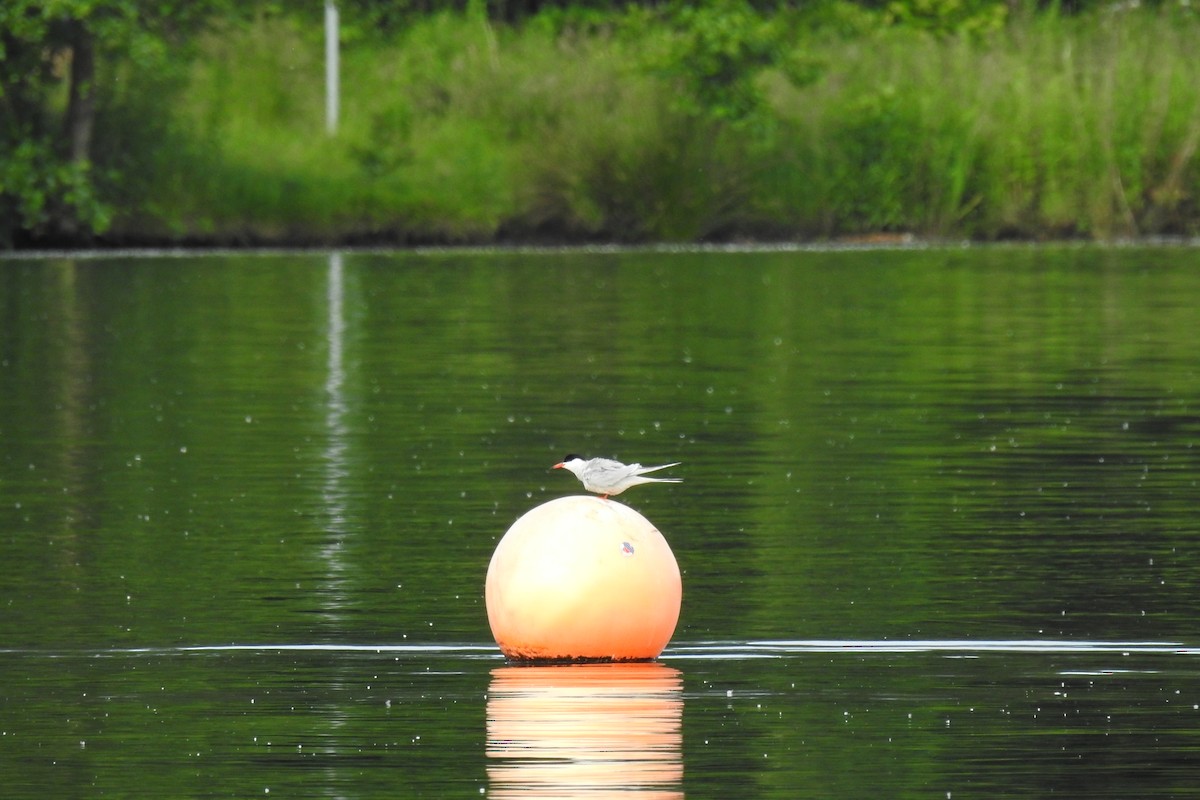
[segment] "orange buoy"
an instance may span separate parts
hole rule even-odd
[[[640,513],[618,502],[591,496],[570,496],[553,500],[531,509],[511,526],[493,553],[486,580],[486,605],[492,633],[503,654],[513,660],[647,660],[656,658],[669,642],[678,620],[682,593],[681,576],[673,554],[661,533]]]

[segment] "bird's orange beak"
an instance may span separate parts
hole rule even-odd
[[[552,466],[553,469],[557,469],[566,467],[564,462],[560,462]]]

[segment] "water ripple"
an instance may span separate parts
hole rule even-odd
[[[1024,640],[978,640],[962,639],[940,640],[848,640],[814,639],[810,640],[764,640],[741,642],[709,642],[692,645],[683,644],[669,648],[663,656],[670,658],[709,659],[739,659],[780,657],[813,653],[847,652],[862,653],[926,653],[937,652],[961,654],[994,653],[1019,653],[1064,654],[1095,653],[1199,655],[1200,648],[1177,642],[1131,641]]]
[[[965,656],[987,653],[1082,654],[1102,653],[1128,655],[1200,655],[1200,646],[1164,641],[1059,640],[1055,639],[973,640],[969,639],[923,640],[864,640],[805,639],[791,640],[715,641],[677,644],[666,648],[661,660],[736,660],[782,658],[817,653],[885,654],[922,653],[942,653]],[[287,643],[227,644],[95,649],[72,651],[0,648],[0,654],[59,656],[82,656],[163,655],[193,653],[288,653],[321,652],[357,654],[368,653],[417,658],[436,657],[440,659],[503,659],[495,645],[482,643],[419,644]]]

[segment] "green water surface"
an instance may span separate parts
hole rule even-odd
[[[982,249],[228,254],[27,258],[0,261],[0,791],[4,797],[594,797],[617,788],[657,797],[1192,797],[1200,795],[1200,345],[1200,251],[1183,247],[999,247]],[[531,506],[581,489],[572,476],[548,468],[568,452],[679,466],[680,485],[637,487],[619,498],[652,519],[670,542],[683,573],[684,603],[676,635],[655,672],[519,672],[498,657],[487,624],[482,583],[498,537]]]

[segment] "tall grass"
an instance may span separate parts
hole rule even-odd
[[[779,72],[759,76],[766,102],[745,120],[721,120],[677,101],[681,87],[651,63],[668,32],[621,23],[565,32],[537,19],[518,29],[494,26],[478,15],[443,14],[421,19],[395,43],[360,42],[343,53],[343,127],[333,139],[323,133],[321,44],[314,34],[277,19],[212,36],[168,110],[171,135],[143,158],[148,171],[115,227],[116,236],[308,241],[361,239],[471,241],[537,237],[690,240],[744,235],[822,237],[893,231],[952,237],[1104,237],[1200,231],[1200,60],[1193,56],[1200,20],[1187,12],[1137,10],[1075,19],[1044,15],[1017,20],[991,37],[940,37],[899,27],[841,40],[795,33],[795,49],[821,68],[817,81],[796,87]]]
[[[1130,13],[1069,20],[1047,15],[1014,22],[1008,29],[985,41],[941,39],[910,31],[895,31],[833,46],[823,54],[832,66],[823,81],[801,92],[779,92],[775,105],[794,133],[793,146],[780,153],[788,167],[785,207],[829,234],[880,228],[976,237],[1081,235],[1100,237],[1196,231],[1200,174],[1195,156],[1200,132],[1200,61],[1189,55],[1200,29],[1194,17]]]

